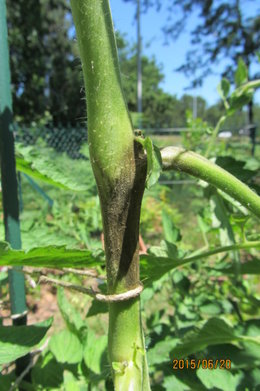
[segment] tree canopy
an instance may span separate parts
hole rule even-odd
[[[260,15],[254,12],[250,4],[255,0],[231,0],[228,2],[224,0],[142,0],[144,13],[150,7],[156,7],[158,11],[162,6],[167,7],[168,13],[168,17],[163,28],[165,34],[167,39],[177,39],[181,33],[185,31],[185,27],[189,20],[191,13],[196,12],[198,16],[198,22],[191,32],[191,37],[192,49],[187,52],[185,63],[177,69],[192,77],[193,84],[201,84],[203,80],[209,73],[213,72],[212,64],[218,64],[222,59],[226,65],[224,75],[233,78],[233,72],[240,57],[244,60],[249,69],[249,75],[251,79],[257,76],[252,73],[251,66],[257,59],[257,53],[260,49]],[[123,0],[126,2],[131,2],[136,3],[136,0]],[[194,72],[195,68],[198,72],[195,79]],[[178,11],[182,11],[180,18],[175,16],[180,14]]]
[[[34,122],[38,124],[51,122],[65,126],[69,124],[74,125],[86,119],[86,106],[83,97],[83,82],[72,20],[68,0],[18,0],[14,3],[8,0],[7,2],[11,72],[15,119],[21,123],[28,125]],[[175,127],[184,127],[186,123],[186,110],[192,110],[193,104],[193,96],[185,94],[180,98],[165,92],[161,86],[164,76],[162,66],[153,58],[142,56],[143,100],[143,127],[150,128]],[[128,107],[134,119],[137,111],[137,71],[136,46],[130,46],[125,37],[118,33],[117,40],[124,89]],[[215,125],[221,109],[218,105],[208,109],[207,102],[201,97],[197,97],[197,115],[209,121],[211,125]],[[240,121],[230,119],[230,126],[236,128],[243,125],[244,116],[242,114]],[[159,6],[161,1],[146,0],[141,3],[146,7],[153,5]],[[187,13],[192,11],[188,6],[189,0],[180,2],[179,6],[187,5]],[[202,2],[196,1],[192,7],[198,6],[202,7]],[[168,4],[173,6],[175,2],[168,0]]]
[[[7,12],[12,82],[12,87],[14,107],[14,112],[17,119],[24,123],[29,124],[35,121],[51,120],[55,123],[75,122],[85,111],[85,105],[80,94],[80,89],[83,84],[79,70],[80,64],[73,40],[68,36],[71,27],[70,8],[67,0],[18,0],[14,2],[7,0]]]

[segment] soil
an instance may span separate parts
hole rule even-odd
[[[59,327],[63,323],[58,307],[56,293],[56,288],[49,285],[40,285],[40,291],[37,291],[37,295],[33,294],[28,294],[26,295],[28,311],[27,316],[27,324],[30,325],[47,319],[53,316],[55,328]],[[3,318],[3,325],[7,326],[13,324],[10,315],[10,308],[0,311],[0,317]]]

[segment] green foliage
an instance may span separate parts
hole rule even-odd
[[[105,390],[104,379],[108,375],[107,370],[108,366],[107,359],[107,337],[104,335],[97,335],[94,331],[89,328],[87,323],[82,318],[78,310],[65,295],[64,291],[60,289],[58,294],[59,296],[58,302],[66,325],[60,332],[53,334],[47,348],[32,370],[32,377],[34,390],[49,389],[59,389],[63,386],[65,390],[83,390],[90,383],[92,388],[99,387]]]
[[[72,175],[72,170],[69,174],[64,172],[64,167],[59,166],[57,163],[53,162],[50,158],[50,151],[48,148],[48,155],[43,154],[45,148],[41,148],[41,155],[34,146],[24,146],[20,144],[16,144],[16,152],[18,152],[18,156],[16,156],[16,164],[17,170],[24,173],[37,180],[40,180],[48,184],[59,187],[66,190],[79,191],[85,191],[89,190],[89,186],[87,179],[89,172],[87,164],[84,165],[85,171],[81,174],[85,181],[83,184],[81,179],[77,181],[78,176]]]
[[[238,66],[236,71],[235,74],[235,82],[237,87],[239,87],[247,82],[248,82],[248,71],[247,67],[245,63],[242,59],[243,58],[239,58],[238,62]]]
[[[227,116],[233,115],[236,111],[240,110],[247,104],[252,101],[254,90],[260,86],[260,80],[248,81],[247,67],[240,57],[238,64],[235,76],[235,81],[236,87],[232,93],[230,93],[230,85],[228,80],[224,78],[218,86],[218,91],[222,100],[223,100],[225,107]]]
[[[184,147],[190,150],[200,150],[204,147],[205,143],[208,138],[208,135],[212,133],[212,129],[208,124],[207,122],[202,120],[202,118],[198,117],[197,118],[193,118],[193,113],[189,110],[187,110],[186,115],[186,117],[187,125],[189,129],[187,132],[183,132],[182,135],[182,143]]]
[[[65,125],[69,122],[74,123],[85,115],[85,104],[81,90],[83,85],[82,77],[79,71],[79,64],[78,55],[71,32],[70,6],[66,0],[59,0],[54,3],[50,0],[34,2],[30,0],[25,3],[21,0],[14,2],[7,0],[7,12],[9,32],[9,43],[11,55],[10,59],[12,78],[14,110],[15,116],[18,121],[29,124],[35,121],[37,122],[44,117],[51,117],[55,124],[61,123]]]
[[[68,330],[63,330],[57,334],[53,335],[49,345],[51,351],[57,361],[62,363],[75,364],[80,363],[83,357],[83,352],[81,343],[77,336]]]
[[[180,344],[177,345],[171,352],[172,356],[177,358],[181,358],[189,356],[193,353],[196,353],[204,349],[209,346],[213,345],[217,345],[226,344],[236,341],[240,342],[247,341],[256,342],[254,343],[260,344],[260,339],[252,337],[251,339],[247,336],[236,335],[232,327],[223,320],[219,318],[212,318],[204,324],[202,328],[194,331],[191,331],[185,335]]]
[[[160,152],[158,148],[153,144],[151,138],[147,137],[143,139],[139,137],[135,139],[142,144],[147,156],[147,169],[146,184],[146,188],[148,189],[155,184],[158,180],[160,176],[162,169],[162,165]]]
[[[20,250],[14,250],[9,247],[8,243],[4,242],[0,242],[0,266],[18,266],[27,265],[25,266],[60,268],[63,267],[90,267],[99,265],[99,260],[93,255],[91,251],[87,250],[69,249],[64,246],[55,246],[39,247],[33,248],[28,251]]]
[[[0,326],[0,364],[6,364],[12,362],[18,358],[23,356],[30,352],[34,347],[42,342],[44,337],[48,330],[51,326],[53,318],[50,319],[31,326]]]

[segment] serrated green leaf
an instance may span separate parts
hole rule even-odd
[[[87,250],[69,249],[64,246],[50,246],[34,248],[28,251],[11,249],[8,243],[4,242],[0,242],[0,266],[26,266],[58,268],[61,267],[91,267],[100,265],[98,259],[94,257],[91,251]]]
[[[58,362],[72,364],[80,363],[83,357],[83,347],[80,341],[77,336],[66,329],[67,330],[63,330],[57,334],[53,335],[51,339],[49,344],[50,350],[53,354]]]
[[[37,179],[49,184],[63,189],[75,191],[86,191],[88,188],[88,186],[84,184],[74,176],[69,175],[65,172],[61,168],[56,166],[54,162],[47,156],[44,154],[39,154],[35,148],[31,146],[24,146],[18,143],[16,145],[16,151],[18,154],[16,157],[16,166],[17,170],[28,175],[33,178],[37,180]]]
[[[53,319],[49,318],[48,320],[33,325],[27,326],[0,326],[0,364],[5,364],[13,361],[20,357],[24,356],[31,351],[34,346],[40,343],[43,339],[48,330],[51,326]]]
[[[164,257],[158,257],[150,255],[141,255],[140,260],[140,276],[145,285],[149,285],[153,282],[159,280],[163,275],[177,267],[181,265],[181,261]]]
[[[238,65],[238,67],[235,73],[235,81],[237,88],[248,81],[248,72],[247,67],[245,63],[242,59],[243,58],[239,58]]]
[[[205,387],[210,390],[214,389],[217,384],[217,388],[226,391],[236,391],[238,386],[240,385],[240,382],[243,377],[243,373],[240,371],[234,374],[228,370],[217,368],[213,370],[209,369],[204,369],[200,368],[196,373],[198,377]]]
[[[193,330],[185,335],[180,344],[179,344],[173,349],[171,353],[174,358],[183,358],[203,350],[209,346],[213,345],[217,345],[226,344],[234,342],[253,342],[259,344],[259,341],[257,337],[246,336],[242,335],[237,335],[232,327],[224,320],[220,318],[212,318],[205,323],[202,328]]]
[[[173,270],[178,267],[183,266],[195,261],[201,261],[203,259],[218,253],[234,250],[238,250],[244,248],[259,248],[260,242],[247,242],[245,243],[239,244],[217,248],[210,250],[206,252],[202,252],[193,256],[180,259],[176,258],[177,259],[172,258],[162,257],[161,256],[157,257],[153,255],[145,254],[140,256],[140,272],[141,280],[145,282],[145,285],[150,285],[154,281],[158,280],[165,274]]]

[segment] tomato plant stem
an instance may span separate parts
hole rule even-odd
[[[128,291],[139,285],[139,224],[141,203],[145,185],[146,171],[146,157],[140,144],[135,141],[133,129],[122,90],[118,60],[113,27],[108,0],[71,0],[72,11],[76,30],[83,71],[87,101],[88,127],[88,137],[92,167],[95,176],[99,194],[102,214],[106,259],[108,291],[110,295]],[[150,390],[149,385],[140,310],[140,298],[135,298],[122,303],[109,303],[109,356],[116,390]]]

